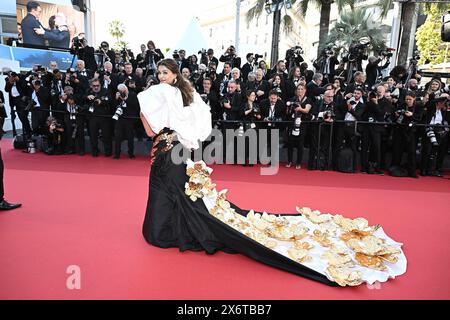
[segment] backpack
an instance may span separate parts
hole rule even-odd
[[[351,149],[349,148],[344,148],[339,151],[337,163],[337,171],[347,173],[353,173],[353,153]]]
[[[389,173],[391,176],[398,177],[408,177],[408,173],[407,170],[401,167],[397,166],[391,166],[389,169]]]

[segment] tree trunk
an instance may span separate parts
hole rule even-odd
[[[415,14],[416,8],[416,4],[413,2],[409,2],[405,3],[402,3],[401,29],[401,34],[400,45],[398,49],[398,56],[397,65],[406,65],[408,56],[410,39],[412,35],[411,36],[411,31],[412,27],[411,23]]]
[[[321,11],[320,22],[319,41],[318,48],[318,56],[320,56],[320,51],[321,49],[325,44],[326,39],[328,35],[330,19],[331,5],[332,1],[322,1]]]
[[[281,10],[276,10],[273,14],[273,27],[272,40],[271,61],[271,67],[272,67],[278,62],[279,50],[279,38],[280,34],[281,16]]]

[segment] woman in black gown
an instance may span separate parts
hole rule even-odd
[[[210,214],[204,202],[200,200],[192,201],[185,193],[185,185],[189,180],[185,163],[177,164],[176,158],[180,144],[187,149],[198,149],[200,140],[204,142],[211,132],[211,117],[209,108],[198,95],[183,78],[175,61],[171,59],[165,59],[158,63],[158,76],[161,84],[153,86],[138,95],[141,108],[141,118],[147,133],[153,140],[149,189],[149,195],[143,229],[144,238],[148,243],[163,248],[177,247],[182,251],[188,250],[201,251],[211,254],[219,250],[230,253],[241,253],[263,263],[330,285],[337,285],[324,275],[309,268],[270,249],[239,232]],[[231,204],[238,214],[246,216],[248,212]]]

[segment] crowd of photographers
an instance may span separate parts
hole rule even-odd
[[[450,135],[448,125],[450,119],[448,87],[436,77],[421,87],[421,75],[416,71],[417,56],[413,57],[408,68],[396,65],[388,75],[384,70],[389,66],[391,51],[385,50],[377,56],[366,56],[364,45],[357,45],[339,60],[333,48],[325,48],[313,65],[314,72],[303,59],[301,46],[288,49],[285,58],[269,69],[260,55],[249,53],[242,62],[231,45],[218,59],[211,48],[187,57],[185,50],[176,50],[172,56],[179,64],[181,73],[193,86],[210,107],[214,126],[223,130],[234,129],[243,133],[248,130],[279,129],[288,154],[287,167],[301,168],[304,148],[309,149],[307,168],[311,170],[331,169],[346,172],[356,172],[358,162],[363,173],[382,174],[387,170],[393,175],[417,177],[417,169],[423,175],[442,176],[443,163],[448,151]],[[165,55],[150,41],[141,47],[141,51],[136,57],[128,48],[115,53],[105,41],[97,51],[87,45],[82,35],[73,40],[72,51],[78,58],[75,68],[61,71],[53,61],[48,69],[38,65],[25,75],[12,72],[7,77],[5,90],[9,95],[10,105],[21,121],[25,138],[37,133],[46,137],[48,153],[85,153],[85,131],[89,135],[92,155],[96,157],[99,153],[98,142],[101,137],[106,156],[120,157],[122,140],[128,140],[128,156],[134,158],[134,140],[144,138],[144,131],[138,115],[140,111],[137,94],[157,82],[156,65]],[[362,60],[368,60],[367,67],[362,68]],[[220,62],[224,64],[222,70],[217,70]],[[31,111],[31,125],[28,115]]]

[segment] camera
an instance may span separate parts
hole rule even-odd
[[[198,54],[205,55],[207,54],[206,49],[200,49],[202,50],[198,51]]]
[[[436,138],[435,133],[432,127],[427,127],[426,130],[426,134],[430,141],[433,147],[438,147],[439,145],[439,144]]]
[[[180,54],[179,56],[178,50],[174,50],[173,55],[172,53],[173,59],[177,60],[180,59]]]
[[[24,110],[26,111],[30,111],[33,107],[37,105],[37,103],[31,98],[27,96],[23,96],[22,99],[22,100],[25,104]]]
[[[126,99],[127,97],[126,93],[122,91],[120,91],[119,95],[120,93],[120,96],[121,99]]]
[[[124,108],[123,104],[122,104],[118,106],[115,112],[115,113],[112,118],[113,119],[117,121],[120,117],[121,116],[123,115],[123,106]]]
[[[286,56],[285,60],[286,60],[289,66],[294,66],[292,65],[299,66],[300,66],[300,63],[304,61],[302,55],[304,52],[302,47],[300,46],[296,46],[291,48],[286,51]]]
[[[418,50],[414,50],[413,54],[413,58],[411,58],[415,61],[417,61],[421,59],[421,58],[420,54]]]
[[[379,56],[380,55],[384,57],[391,58],[393,55],[393,51],[394,51],[396,50],[392,48],[389,48],[385,49],[379,52]]]
[[[301,115],[296,115],[294,121],[294,126],[291,132],[292,135],[295,136],[299,136],[300,134],[301,119]]]
[[[195,70],[191,75],[189,79],[193,81],[193,82],[197,82],[201,77],[202,76],[201,72],[200,72],[197,70]]]

